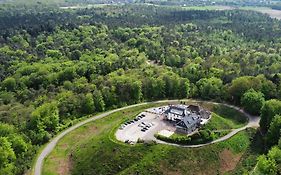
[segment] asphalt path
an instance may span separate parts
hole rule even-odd
[[[42,151],[37,158],[34,169],[34,175],[41,175],[43,166],[44,160],[51,152],[55,147],[60,139],[64,137],[67,134],[85,124],[105,117],[115,112],[139,106],[150,104],[164,103],[185,101],[192,102],[201,102],[203,101],[191,100],[164,100],[160,101],[150,102],[141,103],[124,107],[112,110],[89,118],[72,126],[60,133],[48,142]],[[211,142],[205,144],[195,145],[182,145],[169,143],[158,140],[156,141],[159,143],[167,144],[177,146],[194,148],[195,147],[200,147],[208,145],[226,140],[230,138],[239,132],[247,128],[252,127],[259,127],[259,117],[253,116],[246,113],[241,109],[235,106],[230,105],[226,104],[222,104],[224,105],[235,109],[239,111],[248,117],[248,124],[242,128],[234,129],[228,134],[223,137],[220,138]],[[206,102],[209,103],[215,104],[219,104],[221,103],[210,102]]]

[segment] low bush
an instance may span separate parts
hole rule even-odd
[[[229,132],[227,131],[217,132],[213,132],[209,130],[200,130],[200,131],[190,136],[177,134],[173,134],[172,136],[168,137],[162,135],[156,134],[155,137],[160,140],[171,143],[182,144],[188,145],[195,144],[202,144],[210,142],[227,134]]]
[[[171,143],[184,144],[188,144],[191,140],[192,139],[188,136],[184,136],[176,134],[171,135],[173,136],[168,137],[157,134],[156,133],[155,137],[160,140]]]

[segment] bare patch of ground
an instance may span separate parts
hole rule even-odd
[[[64,150],[68,148],[68,144],[64,144],[60,145],[60,147]]]
[[[78,134],[78,133],[74,136],[73,140],[80,140],[88,138],[93,135],[94,132],[95,134],[98,133],[99,130],[98,129],[96,126],[84,126],[86,131],[84,132],[82,132]]]
[[[170,166],[165,164],[168,162],[163,163],[163,162],[159,165],[161,170],[162,170],[163,175],[187,175],[185,174],[192,175],[213,175],[218,173],[218,168],[216,163],[212,162],[208,162],[208,165],[206,165],[206,161],[204,160],[199,160],[195,158],[195,160],[193,157],[189,157],[177,163],[175,167],[174,165],[173,168],[169,167]]]
[[[70,174],[71,169],[73,164],[72,161],[71,156],[68,156],[67,160],[63,160],[59,161],[60,166],[59,166],[57,171],[59,175],[66,175]]]
[[[234,169],[235,169],[236,166],[240,160],[241,156],[242,156],[241,154],[235,155],[229,150],[228,149],[224,149],[219,155],[220,159],[220,172],[223,173],[230,171]]]
[[[163,164],[160,164],[161,169],[160,167],[161,171],[162,170],[163,175],[182,175],[182,174],[179,170],[175,169],[177,170],[172,170],[168,168],[166,168],[168,167]]]
[[[182,173],[178,171],[169,171],[164,174],[166,175],[182,175]]]

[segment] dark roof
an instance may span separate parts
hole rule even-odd
[[[170,109],[173,109],[185,111],[186,109],[186,107],[182,106],[170,106]]]
[[[199,112],[200,111],[200,107],[197,105],[189,105],[188,108],[189,109],[193,112]]]
[[[188,128],[195,125],[200,122],[200,119],[194,114],[190,114],[192,115],[185,116],[182,121],[178,122],[177,125],[177,126],[185,128]]]

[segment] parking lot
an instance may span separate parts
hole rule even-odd
[[[145,141],[146,140],[155,140],[154,134],[155,134],[162,130],[168,130],[172,132],[174,132],[175,128],[169,123],[163,120],[163,116],[161,114],[165,111],[166,107],[162,107],[158,108],[153,108],[149,109],[144,112],[140,113],[135,119],[128,121],[122,124],[116,133],[116,138],[121,141],[128,143],[134,144],[135,143],[140,139]]]

